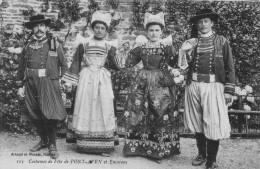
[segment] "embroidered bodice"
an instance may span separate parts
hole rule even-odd
[[[171,45],[167,45],[167,46],[159,42],[155,43],[147,42],[147,43],[137,47],[130,51],[129,55],[126,62],[126,67],[132,67],[134,66],[141,61],[143,62],[144,68],[145,69],[149,70],[156,69],[162,69],[165,65],[169,65],[173,67],[176,65],[177,61],[177,57],[175,57],[175,53],[173,53],[172,47]]]
[[[154,69],[159,69],[162,61],[163,61],[165,53],[163,44],[158,43],[147,43],[141,47],[141,58],[145,69],[149,69],[147,70]]]
[[[94,39],[85,44],[84,48],[84,52],[83,61],[84,66],[89,66],[97,68],[105,67],[104,66],[106,62],[109,49],[109,46],[104,42],[106,41],[102,41],[94,40]]]

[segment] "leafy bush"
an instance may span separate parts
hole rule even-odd
[[[15,77],[17,72],[19,57],[19,53],[21,53],[22,48],[28,36],[28,32],[22,31],[14,26],[8,24],[5,29],[1,31],[4,33],[1,35],[0,58],[0,99],[1,97],[0,105],[0,109],[2,116],[4,122],[2,127],[7,130],[12,132],[21,133],[33,133],[35,132],[30,123],[25,117],[27,111],[24,104],[23,100],[18,97],[17,92],[17,88],[15,82]]]
[[[235,62],[236,74],[239,82],[244,86],[249,85],[253,87],[254,94],[260,94],[259,86],[260,82],[260,66],[259,39],[260,33],[259,10],[260,4],[256,2],[220,1],[211,2],[211,1],[203,2],[172,0],[168,0],[164,3],[160,2],[151,3],[147,1],[134,0],[133,7],[132,29],[143,31],[143,16],[145,12],[149,12],[157,13],[162,11],[166,13],[165,19],[166,21],[166,26],[164,30],[164,35],[173,35],[173,40],[176,48],[179,48],[183,41],[189,38],[192,26],[188,22],[189,18],[195,14],[197,10],[205,7],[209,7],[221,14],[221,18],[215,26],[215,31],[229,39],[234,54]],[[4,123],[3,127],[7,130],[20,133],[27,132],[33,132],[28,121],[20,114],[26,114],[26,110],[22,101],[18,99],[16,86],[14,80],[17,70],[19,54],[19,48],[23,47],[29,33],[23,30],[19,33],[13,28],[8,25],[5,29],[1,30],[0,39],[0,99],[0,112],[3,116]],[[127,77],[121,72],[113,73],[112,81],[114,85],[115,93],[119,93],[121,90],[125,89],[133,77]],[[60,18],[68,19],[65,22],[69,22],[80,19],[79,12],[77,11],[71,15],[65,11],[60,11]],[[66,5],[68,9],[80,9],[78,4],[69,3],[67,0],[59,4]],[[95,1],[91,0],[90,7],[94,9],[99,8]],[[180,100],[184,90],[181,87],[178,101]],[[87,16],[90,17],[89,13]]]

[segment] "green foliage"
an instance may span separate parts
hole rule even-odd
[[[52,21],[49,26],[52,30],[56,31],[60,31],[60,30],[65,28],[65,26],[64,22],[63,22],[59,19],[55,20],[57,21]]]
[[[125,69],[124,71],[115,71],[111,70],[111,75],[113,86],[114,93],[117,94],[124,90],[128,90],[127,89],[134,80],[135,76],[136,76],[137,72],[133,71],[135,70],[129,69],[130,70]]]
[[[32,16],[36,14],[36,10],[35,12],[33,8],[30,8],[26,10],[20,10],[24,16]]]
[[[62,28],[64,25],[64,23],[68,23],[68,31],[66,35],[65,34],[65,39],[63,43],[65,44],[66,40],[69,35],[71,28],[72,23],[77,21],[81,18],[80,14],[80,10],[81,10],[79,6],[79,2],[76,0],[68,0],[64,1],[60,1],[58,4],[59,13],[58,14],[58,24],[55,25],[59,25]],[[60,20],[64,20],[64,22],[62,25],[62,21]]]
[[[150,2],[149,0],[145,2],[143,2],[140,0],[134,0],[133,5],[132,12],[133,10],[133,18],[131,19],[133,19],[132,23],[133,21],[133,26],[136,28],[143,28],[144,14],[149,11],[148,10],[150,6]]]
[[[28,32],[23,32],[20,34],[13,32],[12,26],[8,25],[2,31],[1,37],[0,56],[0,109],[4,123],[3,124],[3,128],[9,131],[19,133],[33,133],[34,131],[31,126],[29,121],[25,119],[25,114],[27,111],[24,102],[18,97],[17,92],[17,88],[15,83],[15,79],[18,67],[19,58],[19,54],[25,42],[28,37]]]
[[[253,79],[252,76],[259,73],[260,67],[259,60],[260,62],[259,53],[259,47],[258,49],[259,41],[259,27],[260,29],[259,20],[259,11],[257,8],[260,6],[255,3],[231,2],[224,4],[218,4],[218,10],[222,12],[223,15],[216,29],[220,34],[222,34],[228,38],[230,42],[235,61],[236,74],[240,82],[244,84],[253,84],[256,79]]]
[[[74,22],[80,19],[80,13],[79,15],[80,10],[78,1],[76,0],[68,0],[66,1],[61,1],[58,3],[58,7],[60,12],[59,12],[58,16],[59,20],[61,18],[63,18],[65,22],[70,23]]]
[[[117,9],[119,4],[119,0],[107,0],[107,2],[112,8],[113,9]]]
[[[89,3],[88,7],[91,12],[92,10],[92,13],[97,10],[101,10],[100,9],[98,2],[95,1],[97,0],[90,0]]]

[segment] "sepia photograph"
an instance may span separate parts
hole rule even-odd
[[[142,169],[260,169],[260,0],[49,0],[0,0],[0,169],[7,169]]]

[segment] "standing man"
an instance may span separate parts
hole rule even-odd
[[[190,22],[195,25],[196,31],[192,36],[192,38],[184,43],[181,49],[185,51],[188,55],[190,60],[189,65],[189,69],[187,79],[187,85],[185,91],[185,105],[184,122],[186,127],[195,133],[198,151],[198,155],[192,162],[193,167],[201,165],[206,161],[206,168],[208,169],[217,168],[216,158],[219,147],[219,140],[222,139],[229,138],[231,129],[230,128],[227,105],[232,102],[232,96],[235,90],[235,74],[233,58],[228,40],[222,36],[215,34],[212,29],[212,28],[220,16],[209,9],[201,9],[195,16],[190,19]]]
[[[66,112],[63,103],[60,90],[59,79],[68,68],[67,67],[66,59],[63,53],[61,45],[57,46],[57,41],[51,34],[47,32],[47,26],[50,24],[51,20],[46,18],[42,15],[37,15],[31,17],[29,22],[25,22],[25,27],[32,30],[33,34],[23,50],[20,60],[16,83],[20,87],[18,90],[18,95],[23,96],[25,92],[25,101],[29,114],[29,116],[34,124],[41,139],[39,143],[29,150],[35,152],[48,147],[51,158],[58,158],[59,155],[57,150],[56,143],[57,124],[58,120],[64,120],[66,117]],[[23,86],[26,88],[24,92]]]

